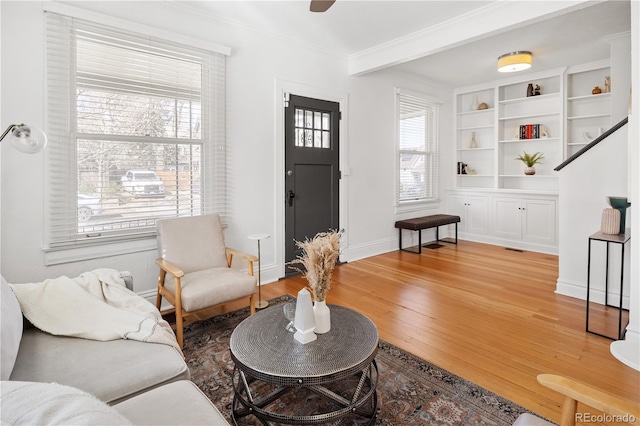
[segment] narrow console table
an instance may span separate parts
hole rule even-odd
[[[586,331],[594,334],[614,340],[623,340],[626,327],[628,322],[623,326],[622,321],[624,308],[623,310],[624,278],[624,266],[625,246],[630,240],[631,234],[630,229],[626,229],[625,234],[605,234],[601,232],[596,232],[589,237],[588,254],[588,258],[586,310]],[[605,292],[605,306],[615,308],[619,310],[618,319],[618,331],[617,335],[613,337],[597,332],[591,330],[589,325],[591,278],[591,250],[593,241],[602,242],[606,243]],[[620,291],[619,306],[609,304],[609,276],[610,244],[618,244],[621,246],[620,275]]]

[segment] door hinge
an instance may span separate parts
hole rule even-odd
[[[290,95],[289,93],[284,93],[284,106],[285,108],[289,107]]]
[[[342,120],[342,112],[340,111],[338,111],[338,120]]]
[[[342,171],[340,171],[342,170],[338,171],[338,179],[342,179]]]

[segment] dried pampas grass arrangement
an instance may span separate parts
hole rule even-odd
[[[314,296],[314,300],[320,302],[325,301],[327,292],[330,288],[332,272],[338,259],[340,252],[340,239],[343,231],[335,231],[317,233],[312,239],[306,239],[304,242],[296,241],[296,246],[302,250],[303,254],[294,260],[289,262],[289,266],[303,274],[308,281],[310,290]],[[293,266],[295,265],[301,265],[301,267]]]

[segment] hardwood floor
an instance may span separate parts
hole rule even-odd
[[[337,266],[327,299],[328,303],[346,306],[365,314],[377,325],[381,338],[470,381],[478,384],[556,422],[560,419],[562,396],[538,384],[535,377],[542,372],[564,375],[597,387],[608,393],[634,401],[640,401],[640,373],[617,361],[609,352],[610,340],[585,332],[585,305],[583,301],[554,293],[558,267],[558,257],[539,253],[511,251],[502,247],[464,241],[457,245],[445,244],[439,249],[423,249],[422,255],[397,251]],[[294,295],[307,284],[303,277],[294,277],[263,286],[262,297],[266,299],[287,293]],[[225,306],[226,311],[237,306]],[[578,412],[588,410],[580,406]]]

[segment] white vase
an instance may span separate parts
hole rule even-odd
[[[471,108],[472,111],[474,111],[478,110],[479,104],[478,100],[477,95],[474,95],[474,97],[470,108]]]
[[[326,333],[330,330],[331,326],[330,315],[330,310],[325,301],[315,301],[313,309],[315,317],[316,326],[314,330],[316,334],[321,334]]]
[[[474,149],[478,147],[477,141],[476,138],[476,132],[472,132],[471,141],[469,147],[469,148]]]

